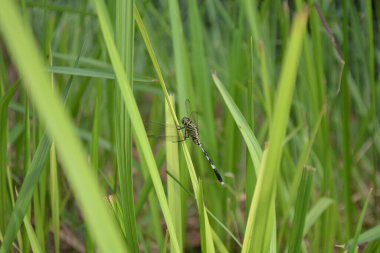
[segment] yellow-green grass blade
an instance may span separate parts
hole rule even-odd
[[[213,232],[210,226],[208,221],[206,209],[204,205],[202,180],[199,180],[199,186],[197,195],[198,195],[196,199],[197,201],[199,216],[200,229],[201,239],[201,244],[202,252],[215,252],[215,248],[214,248],[212,232]]]
[[[174,224],[176,228],[177,236],[179,239],[179,245],[181,250],[183,249],[182,238],[182,219],[180,209],[181,211],[181,190],[179,185],[170,177],[168,177],[167,182],[167,190],[169,206],[170,210],[172,214]],[[172,174],[176,178],[180,178],[179,154],[178,151],[178,143],[169,141],[166,141],[166,161],[167,171]],[[169,109],[168,103],[165,103],[165,108],[166,126],[173,126],[174,122]],[[178,133],[176,128],[172,127],[166,127],[166,136],[177,136]],[[174,96],[170,94],[171,103],[174,105]],[[174,248],[171,244],[171,252],[174,252]]]
[[[39,180],[46,161],[51,144],[51,142],[46,132],[45,132],[42,137],[37,147],[31,163],[27,170],[26,176],[22,185],[7,228],[5,232],[3,247],[0,250],[0,252],[8,252],[11,245],[19,229],[25,215],[37,184]],[[66,103],[71,85],[72,78],[70,78],[65,88],[63,97]],[[79,54],[76,61],[76,65],[78,63],[80,56]]]
[[[275,103],[272,125],[269,136],[269,141],[268,158],[259,173],[254,195],[248,217],[244,239],[242,252],[250,252],[250,251],[266,253],[269,249],[273,231],[274,220],[270,216],[274,203],[277,180],[279,176],[279,168],[283,146],[284,139],[288,124],[289,114],[296,77],[303,39],[305,34],[308,15],[308,11],[304,10],[297,14],[295,17],[289,41],[283,62]]]
[[[95,176],[87,162],[85,154],[80,142],[76,137],[74,127],[64,109],[56,94],[52,92],[48,76],[46,74],[42,57],[39,53],[30,29],[22,23],[22,19],[18,13],[15,4],[11,1],[3,1],[0,11],[0,27],[4,40],[13,59],[19,71],[27,81],[23,83],[28,91],[43,123],[45,123],[47,130],[54,141],[61,158],[65,173],[78,200],[79,205],[83,212],[84,219],[89,226],[98,245],[101,251],[106,252],[110,251],[115,252],[125,252],[126,248],[111,215],[102,198],[102,192],[97,183]],[[0,251],[5,252],[3,247]]]
[[[213,229],[212,232],[213,239],[215,243],[215,247],[217,248],[217,252],[223,253],[227,253],[229,252],[228,250],[221,239],[218,235]],[[209,210],[208,213],[210,214]]]
[[[207,242],[206,231],[205,221],[204,212],[203,193],[202,180],[200,180],[199,183],[199,187],[197,199],[197,203],[199,212],[199,220],[201,245],[202,252],[208,252]]]
[[[24,219],[24,223],[26,230],[30,243],[32,251],[38,253],[43,253],[44,251],[42,250],[37,238],[37,237],[33,229],[33,227],[28,216],[25,216]]]
[[[161,209],[165,219],[171,238],[175,247],[176,252],[180,251],[179,245],[174,226],[172,217],[169,210],[168,204],[162,184],[150,145],[147,136],[141,116],[139,112],[137,104],[135,100],[127,77],[113,40],[113,34],[110,23],[109,17],[107,16],[105,4],[102,0],[94,0],[98,17],[109,56],[111,60],[123,99],[129,115],[137,142],[142,151],[143,158],[147,164],[154,187],[161,206]]]

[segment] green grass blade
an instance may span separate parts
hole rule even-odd
[[[364,219],[367,209],[370,198],[372,193],[372,189],[371,189],[368,194],[365,202],[361,213],[358,221],[353,239],[352,239],[350,244],[348,244],[349,250],[348,252],[350,253],[354,253],[356,250],[358,242],[362,227]]]
[[[7,131],[8,124],[7,115],[8,106],[11,100],[17,89],[18,85],[17,84],[10,87],[0,99],[0,150],[3,152],[0,152],[0,167],[4,169],[0,169],[0,197],[3,201],[0,206],[0,231],[5,231],[6,223],[10,214],[11,204],[9,196],[9,192],[7,186],[6,164],[8,151],[6,153],[8,142]]]
[[[357,242],[358,244],[362,244],[367,242],[371,242],[380,239],[380,225],[379,225],[372,228],[371,228],[364,232],[360,234]],[[349,240],[348,245],[351,245],[352,243],[352,241],[350,241]]]
[[[44,66],[42,58],[39,54],[30,29],[26,29],[19,14],[18,15],[16,7],[12,1],[3,1],[0,11],[0,28],[7,46],[11,55],[19,70],[27,81],[23,83],[28,91],[38,111],[42,121],[46,124],[47,130],[54,140],[58,151],[62,160],[64,170],[69,181],[77,198],[87,224],[91,227],[94,237],[99,246],[102,251],[125,252],[125,247],[121,238],[118,230],[111,217],[110,213],[105,204],[101,196],[103,195],[96,182],[96,179],[89,166],[85,157],[85,153],[79,141],[75,136],[75,131],[71,122],[57,96],[52,91],[49,84],[49,79],[45,73]],[[0,250],[4,253],[4,247]],[[97,229],[100,227],[104,228],[101,230]]]
[[[313,184],[313,176],[316,169],[309,167],[304,168],[304,169],[300,184],[295,206],[295,212],[291,231],[290,235],[289,242],[288,252],[292,252],[296,253],[301,252],[301,243],[303,238],[303,234],[305,223],[305,219],[309,205],[310,194]]]
[[[126,233],[126,238],[130,252],[139,252],[137,233],[137,229],[135,215],[132,169],[132,132],[131,123],[122,95],[117,88],[115,91],[116,105],[114,119],[117,121],[115,125],[116,126],[115,137],[118,175],[120,190],[120,196],[124,225]],[[127,77],[128,83],[133,91],[134,45],[134,1],[116,0],[115,31],[115,43]],[[120,83],[120,78],[118,85],[122,87],[126,83]]]
[[[56,153],[54,144],[51,146],[50,153],[50,198],[52,218],[52,223],[54,238],[54,246],[55,252],[60,252],[60,207],[59,209],[60,201],[59,186],[58,175],[57,162],[56,157]]]
[[[314,206],[308,213],[306,217],[305,222],[304,228],[303,235],[304,236],[308,233],[310,229],[318,220],[324,211],[325,212],[329,207],[329,206],[334,204],[334,199],[324,197],[320,199],[319,200]]]

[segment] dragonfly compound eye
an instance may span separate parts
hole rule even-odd
[[[187,117],[183,117],[182,122],[183,125],[185,125],[189,124],[191,120],[189,120],[191,119]]]

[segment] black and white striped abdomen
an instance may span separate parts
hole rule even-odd
[[[197,144],[201,149],[205,156],[212,168],[217,178],[220,183],[224,184],[222,177],[218,171],[215,165],[210,157],[208,153],[200,142],[198,143],[200,144]]]

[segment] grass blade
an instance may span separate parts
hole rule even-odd
[[[348,244],[349,251],[347,252],[351,253],[354,253],[356,250],[360,234],[362,228],[363,220],[364,222],[364,217],[366,213],[369,201],[372,193],[372,189],[371,189],[368,194],[365,202],[361,213],[358,221],[353,239],[352,239],[350,244]]]
[[[0,231],[4,231],[6,226],[6,222],[10,214],[11,207],[10,196],[7,186],[6,164],[8,151],[6,153],[8,143],[7,131],[8,124],[7,115],[8,106],[11,100],[17,89],[18,85],[17,84],[10,87],[5,94],[1,97],[0,102],[0,150],[3,150],[0,154],[0,168],[4,168],[0,170],[0,198],[4,201],[0,206]]]
[[[309,204],[310,194],[313,184],[312,179],[313,181],[313,176],[315,172],[315,169],[310,167],[306,167],[303,172],[303,176],[302,176],[296,201],[295,208],[295,212],[289,242],[288,252],[295,252],[293,253],[301,252],[301,244],[303,236],[303,233],[305,225],[305,219],[307,211]]]
[[[179,245],[181,250],[183,249],[182,236],[182,213],[177,210],[181,210],[181,203],[182,205],[180,187],[170,176],[167,180],[167,187],[169,207],[173,217],[174,224],[176,228],[177,235],[179,239]],[[166,151],[167,171],[172,174],[176,178],[180,178],[179,154],[178,153],[178,143],[166,141]],[[166,126],[170,126],[174,125],[173,118],[171,117],[170,110],[168,103],[165,103]],[[166,136],[176,136],[178,129],[171,127],[166,127]],[[174,96],[170,95],[171,103],[174,104]],[[171,245],[171,252],[174,252],[174,245]]]
[[[39,54],[30,29],[25,28],[21,18],[17,11],[16,7],[12,1],[3,1],[0,11],[0,28],[9,51],[19,70],[27,81],[23,83],[28,91],[42,121],[46,124],[47,130],[54,140],[63,163],[63,168],[77,198],[87,223],[92,229],[94,237],[99,246],[102,251],[125,252],[125,247],[120,237],[119,233],[101,196],[103,195],[89,166],[85,157],[85,153],[79,141],[75,136],[75,131],[71,122],[57,96],[52,91],[48,77],[45,72],[44,64],[42,58]],[[0,252],[5,252],[4,244]],[[104,228],[101,230],[97,229],[100,227]]]
[[[114,119],[116,128],[115,135],[117,166],[118,176],[120,188],[120,197],[123,216],[123,220],[126,233],[126,239],[130,252],[139,252],[137,235],[137,231],[135,215],[132,169],[132,134],[131,121],[127,112],[123,98],[118,89],[115,89],[115,93],[116,103]],[[116,12],[115,19],[116,24],[115,43],[121,59],[129,84],[133,90],[134,34],[134,1],[116,0]],[[119,86],[123,85],[118,78]]]

